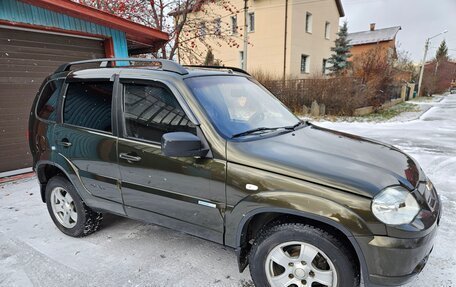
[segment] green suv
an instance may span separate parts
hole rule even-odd
[[[45,80],[34,102],[29,121],[30,147],[41,190],[41,195],[56,226],[65,234],[76,237],[85,236],[99,229],[103,211],[168,227],[231,247],[235,250],[241,273],[248,264],[255,286],[359,286],[362,277],[366,286],[399,285],[408,281],[422,270],[432,249],[441,213],[441,204],[435,189],[416,161],[395,147],[372,140],[323,128],[300,120],[246,72],[235,68],[184,66],[168,60],[122,59],[100,59],[64,64]]]

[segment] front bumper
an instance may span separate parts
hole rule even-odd
[[[367,269],[365,279],[366,286],[396,286],[404,284],[408,282],[423,269],[433,248],[438,227],[440,222],[441,210],[440,200],[439,199],[433,211],[436,219],[432,226],[427,229],[426,235],[416,238],[399,238],[388,236],[359,236],[355,237],[362,251]]]
[[[418,239],[402,239],[383,236],[365,237],[356,237],[357,240],[363,252],[368,271],[368,278],[370,283],[381,286],[395,286],[403,284],[409,281],[422,270],[426,263],[428,257],[432,250],[437,228],[434,228],[434,230],[426,236]]]

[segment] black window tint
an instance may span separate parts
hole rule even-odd
[[[160,142],[163,134],[168,132],[183,131],[190,132],[196,134],[196,128],[187,117],[174,96],[168,88],[160,84],[150,85],[125,84],[125,110],[124,112],[126,131],[127,136],[156,142]]]
[[[64,105],[64,122],[69,124],[108,132],[112,132],[111,121],[111,107],[113,83],[111,82],[78,82],[69,84]]]
[[[37,114],[40,118],[52,121],[56,121],[57,113],[57,107],[59,95],[63,84],[63,80],[54,80],[47,83],[43,89],[39,100],[37,106]]]

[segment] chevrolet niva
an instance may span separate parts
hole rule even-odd
[[[359,286],[362,277],[366,286],[400,285],[408,281],[422,270],[432,249],[441,213],[441,203],[434,187],[415,160],[393,146],[365,138],[323,128],[300,120],[254,79],[241,69],[222,67],[183,66],[167,60],[123,59],[98,59],[64,64],[45,80],[36,97],[31,111],[29,125],[29,141],[43,200],[55,225],[65,234],[76,237],[85,236],[99,229],[103,211],[168,227],[231,247],[236,251],[240,272],[248,265],[255,286]]]

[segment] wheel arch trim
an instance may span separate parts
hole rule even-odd
[[[40,168],[44,167],[45,166],[52,166],[56,168],[61,171],[70,182],[73,186],[75,186],[73,181],[71,178],[70,174],[66,171],[64,167],[59,164],[49,160],[41,160],[37,162],[35,166],[35,170],[37,174],[38,179],[40,183],[40,188],[41,198],[44,203],[45,201],[45,189],[46,185],[41,183],[40,174]],[[75,189],[81,199],[83,198],[78,190],[79,189]]]
[[[366,286],[372,286],[369,281],[369,274],[366,260],[363,252],[354,235],[345,227],[343,225],[323,216],[304,211],[278,207],[261,207],[250,211],[244,215],[238,226],[236,233],[236,245],[235,249],[240,271],[244,269],[241,267],[240,260],[242,245],[241,240],[244,229],[248,224],[249,221],[256,215],[263,213],[277,213],[285,215],[292,215],[308,219],[328,225],[334,228],[345,235],[355,251],[357,259],[359,260],[361,272]]]

